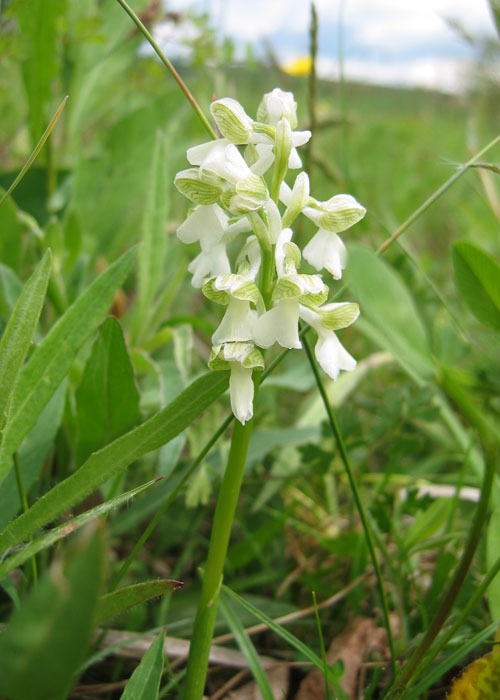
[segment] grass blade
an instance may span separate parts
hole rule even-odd
[[[247,635],[243,626],[231,607],[225,599],[221,596],[220,601],[221,609],[226,619],[238,645],[247,660],[250,670],[262,696],[263,700],[275,700],[274,694],[270,686],[268,678],[253,644],[251,640]]]
[[[25,286],[14,308],[0,342],[0,436],[3,431],[9,411],[12,394],[19,374],[32,341],[41,311],[49,279],[51,267],[51,253],[47,251]]]
[[[157,700],[164,663],[163,653],[163,649],[165,637],[165,632],[163,629],[156,639],[145,654],[139,665],[135,670],[130,679],[126,687],[124,692],[121,696],[121,700]]]

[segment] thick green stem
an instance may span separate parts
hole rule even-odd
[[[184,694],[184,700],[199,700],[203,697],[210,650],[215,623],[219,593],[230,535],[241,486],[253,424],[253,419],[244,425],[235,420],[228,459],[219,494],[212,529],[208,555],[204,573],[201,593],[190,646]]]

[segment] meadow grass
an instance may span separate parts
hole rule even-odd
[[[221,317],[220,308],[191,287],[186,267],[196,248],[183,246],[175,235],[188,207],[173,185],[174,174],[186,167],[186,148],[210,139],[196,113],[157,60],[136,57],[142,38],[115,2],[99,8],[55,2],[48,12],[38,0],[34,4],[48,24],[40,44],[34,19],[20,2],[4,12],[1,28],[5,48],[0,49],[0,187],[16,186],[0,206],[0,377],[1,383],[0,530],[0,696],[20,700],[90,697],[104,683],[107,698],[183,697],[185,647],[163,664],[161,627],[180,644],[191,637],[217,496],[230,446],[232,428],[225,375],[206,371],[212,335]],[[314,196],[320,200],[347,191],[367,208],[366,218],[344,237],[351,257],[344,281],[331,289],[337,299],[357,299],[362,317],[340,337],[359,365],[335,383],[319,378],[304,353],[270,351],[262,384],[227,556],[221,607],[215,621],[215,645],[238,646],[265,698],[272,697],[261,657],[275,656],[290,667],[290,698],[312,663],[322,670],[327,697],[342,698],[342,663],[325,662],[325,649],[360,618],[393,628],[381,647],[367,645],[358,694],[362,698],[442,697],[453,673],[490,649],[500,610],[498,523],[499,317],[499,191],[494,168],[462,167],[497,137],[496,117],[479,84],[465,96],[318,81],[310,175]],[[309,126],[307,78],[293,78],[272,65],[224,65],[215,48],[202,65],[178,69],[205,116],[213,97],[234,97],[253,115],[264,93],[278,86],[296,95],[300,129]],[[139,665],[120,651],[125,641],[106,642],[107,628],[156,640]],[[218,666],[210,671],[206,691],[215,695],[236,672]],[[406,229],[405,222],[449,180],[450,185]],[[498,159],[497,143],[478,159],[484,166]],[[314,227],[301,221],[296,240],[306,242]],[[385,243],[403,224],[404,232],[385,250]],[[22,170],[39,141],[36,161]],[[262,623],[250,637],[243,629]]]

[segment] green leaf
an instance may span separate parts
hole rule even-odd
[[[0,278],[2,313],[9,317],[23,289],[22,283],[12,269],[7,266],[0,263]]]
[[[42,308],[51,269],[51,254],[47,251],[25,286],[14,308],[11,316],[0,342],[0,435],[3,435],[3,430],[9,414],[11,399],[19,373],[29,350]]]
[[[47,104],[51,98],[52,84],[58,72],[58,26],[66,8],[66,0],[52,0],[48,3],[44,0],[19,0],[13,5],[25,43],[25,51],[22,72],[29,105],[29,120],[31,135],[34,142],[38,140],[44,129],[46,119],[45,110]]]
[[[141,239],[142,243],[138,258],[137,302],[134,318],[133,335],[137,335],[149,325],[153,303],[157,293],[164,284],[165,267],[166,237],[165,229],[167,218],[167,196],[168,186],[166,169],[165,165],[167,161],[165,143],[165,139],[162,133],[157,131],[150,176],[148,177],[149,186],[141,229]]]
[[[77,445],[76,450],[77,464],[83,463],[90,455],[140,423],[141,417],[139,406],[140,397],[135,382],[133,369],[120,325],[116,319],[110,317],[101,326],[75,395],[76,409]]]
[[[48,453],[51,449],[62,419],[64,406],[66,398],[67,383],[64,379],[40,415],[38,421],[23,441],[18,451],[18,455],[22,480],[25,491],[28,495],[31,488],[39,477]],[[18,512],[20,507],[19,490],[16,476],[11,469],[0,487],[0,529],[6,526],[9,522]]]
[[[492,256],[468,241],[459,241],[453,245],[453,261],[456,285],[464,301],[477,319],[487,326],[500,331],[500,265],[494,260]]]
[[[8,196],[0,207],[0,259],[3,264],[17,272],[19,272],[21,265],[23,236],[24,228],[18,217],[18,211],[13,199]],[[2,190],[0,188],[0,195]]]
[[[97,278],[57,322],[33,353],[29,361],[22,369],[12,397],[11,412],[5,430],[5,440],[0,458],[0,484],[10,468],[11,456],[36,422],[42,410],[70,369],[77,351],[86,340],[92,335],[110,306],[115,293],[127,275],[135,255],[135,249],[130,249]]]
[[[486,562],[488,570],[492,567],[500,556],[500,509],[496,509],[492,514],[488,526],[486,540]],[[500,619],[500,574],[497,574],[490,583],[486,595],[491,617],[493,621]]]
[[[0,695],[17,700],[65,700],[73,684],[75,675],[82,663],[91,639],[94,614],[97,606],[105,562],[105,552],[102,528],[92,527],[78,540],[62,561],[56,561],[21,608],[14,612],[5,630],[0,637]]]
[[[133,673],[126,687],[124,692],[121,696],[121,700],[157,700],[164,663],[164,654],[163,650],[165,641],[165,632],[163,629],[143,657],[139,665]]]
[[[412,547],[422,546],[427,539],[437,534],[440,529],[444,527],[449,517],[453,504],[452,499],[437,499],[428,507],[420,511],[416,516],[412,524],[408,529],[403,538],[403,546],[409,551]]]
[[[356,326],[363,329],[373,340],[393,354],[403,367],[418,381],[426,380],[434,376],[436,371],[432,360],[426,331],[410,293],[400,277],[386,262],[369,250],[353,245],[349,250],[349,282],[358,296],[361,314],[361,318],[357,321]]]
[[[146,582],[122,588],[105,595],[100,598],[97,616],[97,625],[105,624],[110,619],[135,606],[157,597],[162,596],[169,592],[181,588],[184,584],[178,581],[167,579],[160,579]]]
[[[190,425],[196,417],[228,388],[228,373],[213,373],[209,372],[196,380],[165,408],[136,428],[122,436],[92,456],[73,474],[53,487],[50,491],[35,502],[27,512],[22,514],[0,533],[0,552],[4,551],[28,538],[39,528],[45,526],[112,477],[145,454],[164,445]]]
[[[89,523],[110,513],[115,511],[123,505],[128,503],[141,492],[149,488],[161,479],[157,478],[107,501],[66,522],[62,525],[46,532],[22,547],[15,550],[0,563],[0,580],[16,568],[20,566],[30,558],[42,551],[52,546],[64,538],[74,533]]]

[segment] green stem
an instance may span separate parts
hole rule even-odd
[[[214,130],[201,109],[196,100],[170,61],[165,55],[149,31],[125,0],[116,0],[127,13],[135,24],[145,37],[169,72],[177,83],[189,102],[208,133],[212,139],[216,139],[216,135]]]
[[[319,372],[318,367],[305,333],[302,337],[305,350],[311,367],[315,376],[316,383],[325,407],[332,432],[335,438],[348,479],[362,525],[366,541],[376,576],[382,605],[382,612],[384,620],[384,625],[387,631],[393,675],[395,672],[395,661],[396,657],[394,645],[394,640],[389,615],[389,608],[381,570],[375,548],[374,540],[370,526],[368,515],[363,504],[341,433],[326,392],[322,378]]]
[[[217,502],[210,540],[208,555],[203,577],[202,588],[191,640],[184,693],[184,700],[201,700],[204,694],[205,682],[217,610],[217,605],[229,540],[241,486],[253,424],[253,419],[244,425],[235,420],[231,441],[230,451]]]
[[[500,141],[500,135],[491,141],[468,161],[459,167],[456,172],[407,218],[405,222],[380,246],[377,252],[382,253],[404,233],[414,222],[418,218],[470,168],[474,166],[476,162],[489,150]]]
[[[479,544],[481,533],[488,514],[489,503],[499,455],[499,441],[494,429],[472,402],[468,394],[455,380],[448,370],[443,369],[440,379],[441,386],[478,432],[484,453],[485,468],[480,498],[465,549],[447,593],[421,642],[396,680],[386,696],[386,700],[392,700],[403,697],[407,689],[421,670],[425,657],[434,641],[443,627],[454,605]]]
[[[155,529],[160,520],[180,491],[203,460],[221,436],[227,429],[233,419],[233,415],[229,415],[224,421],[192,462],[189,467],[180,478],[178,482],[153,517],[115,576],[109,588],[109,592],[116,589],[140,551]]]

